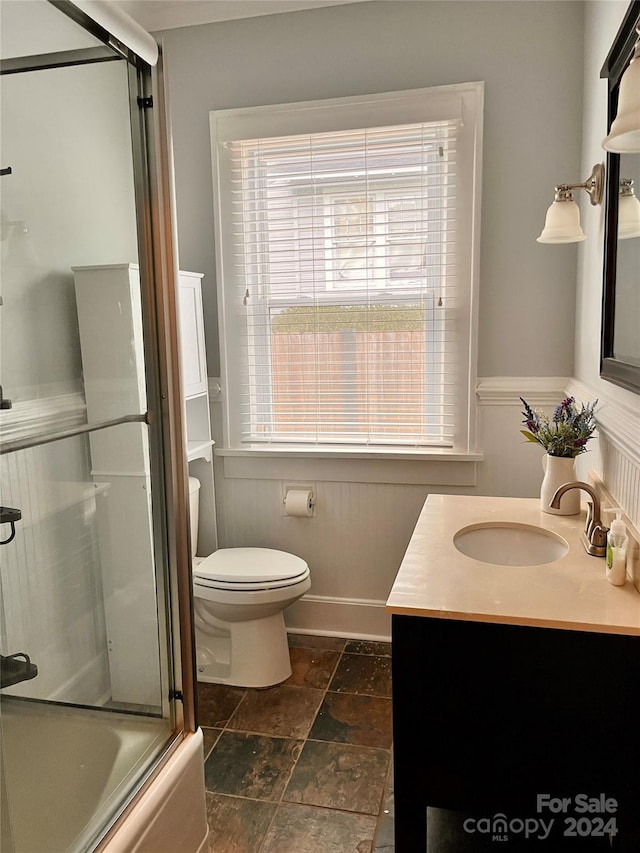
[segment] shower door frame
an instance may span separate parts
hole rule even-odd
[[[5,74],[122,59],[127,62],[138,251],[142,305],[147,406],[146,414],[121,419],[146,421],[150,428],[150,461],[154,552],[158,602],[166,602],[166,612],[157,614],[165,629],[159,631],[161,664],[162,715],[172,722],[173,736],[142,775],[132,783],[117,812],[105,822],[103,834],[95,849],[105,848],[118,824],[172,757],[186,736],[196,731],[195,692],[196,684],[188,512],[188,489],[178,336],[176,282],[179,274],[174,250],[175,240],[173,177],[168,107],[161,52],[156,66],[152,66],[68,0],[47,1],[106,45],[100,47],[0,60],[0,74]],[[69,436],[112,425],[107,423],[82,426],[65,431]],[[5,452],[19,450],[19,441],[6,448]],[[24,441],[24,447],[33,445],[35,436]]]

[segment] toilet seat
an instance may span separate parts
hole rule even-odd
[[[242,591],[262,590],[283,588],[297,584],[309,576],[309,568],[305,561],[294,555],[274,549],[258,548],[230,548],[217,551],[193,565],[193,581],[196,586],[212,589]]]

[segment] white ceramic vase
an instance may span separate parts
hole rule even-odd
[[[574,515],[579,514],[581,507],[581,489],[572,489],[562,496],[559,509],[550,508],[550,503],[558,487],[565,483],[576,480],[574,458],[558,457],[545,454],[542,460],[544,475],[541,488],[541,508],[543,512],[558,515]]]

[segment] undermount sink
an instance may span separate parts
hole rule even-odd
[[[458,531],[453,538],[454,545],[458,551],[467,556],[480,561],[496,565],[523,566],[547,564],[558,560],[568,552],[570,546],[563,538],[549,531],[531,525],[503,522],[488,522],[468,526]]]

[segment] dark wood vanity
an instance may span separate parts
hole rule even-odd
[[[640,703],[640,595],[629,579],[624,587],[612,587],[605,579],[604,560],[587,555],[579,540],[585,516],[560,517],[542,513],[537,500],[430,495],[423,509],[386,606],[392,615],[392,653],[395,798],[395,853],[426,853],[428,820],[439,816],[426,808],[449,810],[447,833],[436,838],[428,853],[465,853],[473,851],[636,851],[640,850],[640,740],[636,729]],[[567,541],[568,554],[545,565],[499,565],[470,558],[454,549],[455,532],[466,526],[496,526],[496,522],[534,525]]]
[[[640,637],[396,615],[392,616],[396,853],[426,852],[427,806],[458,811],[461,838],[465,834],[464,819],[469,813],[478,818],[503,814],[508,819],[555,819],[547,840],[528,841],[525,849],[565,850],[640,850],[640,743],[635,724],[640,706]],[[600,797],[616,800],[615,810],[585,813],[577,796]],[[546,805],[538,809],[538,795],[571,799],[566,811],[552,813]],[[508,831],[508,851],[524,840],[524,831]],[[611,817],[618,832],[610,844],[609,833],[602,833]],[[492,841],[492,834],[478,835],[478,851]],[[529,825],[533,838],[543,833]],[[459,853],[459,847],[452,846],[450,853]]]

